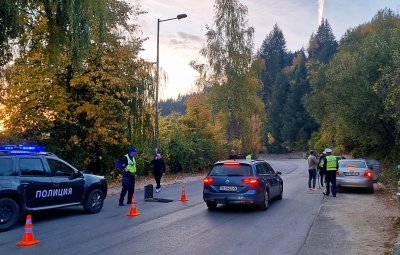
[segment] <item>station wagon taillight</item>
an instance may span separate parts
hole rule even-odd
[[[210,184],[215,181],[215,179],[210,177],[207,177],[203,179],[204,184]]]
[[[255,185],[259,183],[259,179],[255,178],[246,178],[241,180],[243,181],[241,182],[248,184]]]

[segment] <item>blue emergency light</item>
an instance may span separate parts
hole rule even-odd
[[[45,147],[44,146],[32,145],[2,145],[1,147],[0,145],[0,150],[7,151],[8,151],[11,153],[36,153],[45,151]]]

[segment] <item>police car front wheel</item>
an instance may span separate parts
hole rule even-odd
[[[91,190],[88,196],[87,196],[83,206],[84,206],[85,211],[89,213],[98,213],[102,208],[104,200],[104,196],[102,191],[99,189],[95,189]]]
[[[0,200],[0,231],[4,231],[8,230],[18,221],[19,215],[19,208],[17,204],[14,200],[7,198],[3,198],[1,199]]]

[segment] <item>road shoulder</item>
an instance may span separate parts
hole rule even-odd
[[[392,254],[394,245],[397,238],[397,229],[396,225],[399,220],[399,207],[390,200],[390,195],[382,188],[376,184],[374,194],[356,190],[344,190],[338,194],[336,198],[331,196],[325,197],[321,206],[319,213],[299,254],[332,254],[332,252],[339,254]]]

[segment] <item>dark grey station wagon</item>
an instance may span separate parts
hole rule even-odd
[[[227,160],[217,162],[213,165],[204,179],[203,198],[209,209],[215,209],[218,204],[241,204],[256,205],[263,210],[267,210],[270,200],[275,198],[281,201],[283,194],[283,181],[280,176],[281,172],[275,172],[273,168],[264,160]]]

